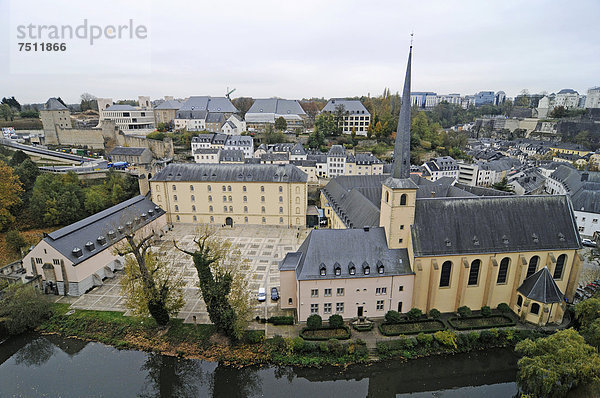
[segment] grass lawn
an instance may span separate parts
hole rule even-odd
[[[480,316],[476,317],[460,318],[453,318],[449,320],[450,325],[458,330],[473,329],[480,329],[498,327],[507,326],[511,326],[515,324],[513,320],[508,317],[500,315],[495,315],[487,317]]]
[[[402,334],[417,334],[421,332],[433,332],[446,329],[442,321],[435,320],[422,320],[424,321],[408,322],[396,324],[382,324],[380,329],[383,334],[395,335]]]
[[[313,338],[314,339],[327,339],[334,338],[343,339],[349,337],[349,333],[347,329],[343,328],[338,328],[336,329],[327,329],[305,330],[302,332],[302,336],[309,339]]]

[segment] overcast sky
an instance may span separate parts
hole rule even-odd
[[[111,63],[128,72],[116,74],[99,72],[93,56],[89,57],[91,73],[56,74],[12,73],[8,61],[0,64],[0,96],[15,96],[21,103],[44,102],[51,96],[60,96],[68,103],[78,102],[81,93],[88,92],[99,97],[110,97],[116,100],[148,95],[153,99],[168,95],[183,97],[194,95],[223,96],[227,87],[238,89],[232,96],[297,98],[378,95],[387,87],[394,91],[401,91],[408,50],[410,32],[414,30],[413,91],[470,94],[483,90],[504,91],[512,97],[522,90],[556,92],[563,88],[573,88],[584,95],[589,87],[600,85],[600,1],[392,1],[290,1],[211,1],[153,0],[120,2],[124,7],[107,5],[106,1],[77,1],[65,6],[58,1],[0,0],[0,54],[17,57],[8,44],[16,35],[8,23],[23,16],[11,15],[11,1],[27,4],[27,17],[34,24],[48,24],[49,11],[37,6],[50,4],[60,9],[61,23],[80,24],[83,15],[91,21],[127,22],[130,18],[148,25],[149,60],[141,57],[138,61],[111,59]],[[116,44],[135,53],[140,43],[130,41]],[[32,70],[45,71],[45,60],[38,54]],[[63,53],[62,60],[68,62],[68,53]]]

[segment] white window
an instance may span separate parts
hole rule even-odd
[[[332,303],[324,303],[324,314],[331,314],[332,310]]]
[[[311,297],[317,297],[319,296],[318,289],[311,289]]]
[[[341,303],[336,303],[336,313],[343,313],[344,311],[344,304],[343,302]]]
[[[337,296],[344,296],[345,293],[345,289],[343,288],[337,288],[337,291],[336,292]]]
[[[376,310],[379,311],[383,311],[384,307],[384,300],[378,300],[376,303]]]
[[[318,304],[311,304],[310,309],[311,314],[318,314],[319,310],[318,312]]]
[[[325,288],[324,291],[324,296],[327,297],[331,296],[332,294],[332,289],[330,288]]]

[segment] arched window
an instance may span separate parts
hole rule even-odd
[[[227,206],[224,206],[224,212],[227,212]]]
[[[213,206],[211,206],[213,205],[209,206],[209,212],[213,212]]]
[[[385,194],[385,202],[388,203],[389,201],[389,191],[386,191]]]
[[[266,223],[266,218],[264,217],[262,217],[262,222],[263,224]]]
[[[248,217],[246,217],[248,216],[244,217],[244,222],[247,223],[248,223]]]
[[[532,275],[536,272],[538,263],[539,263],[539,256],[535,255],[537,256],[534,256],[530,259],[527,271],[526,278],[530,277]]]
[[[449,287],[450,285],[450,280],[452,267],[452,263],[451,261],[447,261],[442,264],[442,265],[441,269],[439,287]]]
[[[223,198],[223,202],[226,202],[227,200],[227,198],[224,194]]]
[[[561,254],[557,259],[557,260],[553,276],[553,278],[558,280],[562,279],[563,276],[564,266],[566,262],[567,258],[566,254]]]
[[[279,202],[283,202],[283,198],[281,195],[279,198]]]
[[[246,186],[243,186],[243,192],[246,192],[247,190]]]
[[[222,191],[225,192],[226,191],[226,187],[224,184],[222,187]]]
[[[194,191],[194,186],[192,185],[190,185],[190,191]]]
[[[261,212],[264,213],[265,213],[265,208],[263,205],[261,208]]]
[[[214,216],[210,216],[210,223],[214,223]]]
[[[229,203],[230,202],[232,202],[232,196],[228,196]]]
[[[230,193],[232,191],[232,187],[229,185],[227,188],[227,189]]]
[[[300,208],[298,207],[296,207],[296,214],[300,214]]]
[[[279,219],[280,224],[283,224],[284,220],[283,217],[280,217],[280,221]]]
[[[192,205],[192,211],[195,212],[196,210],[196,206],[194,205]]]
[[[197,221],[197,216],[194,215],[193,217],[193,221]]]
[[[244,206],[244,213],[247,213],[248,211],[248,207],[246,206]]]
[[[211,185],[208,185],[207,188],[208,192],[211,192]]]
[[[296,204],[300,204],[300,197],[296,197]]]
[[[178,214],[176,217],[176,221],[180,221],[180,217]]]
[[[300,188],[298,185],[296,188],[296,193],[300,193]]]
[[[261,192],[264,192],[265,190],[264,186],[261,186],[260,188]]]
[[[157,201],[161,201],[161,196],[159,195],[157,195]]]
[[[247,202],[247,196],[243,196],[243,202]]]
[[[530,312],[533,314],[539,314],[540,306],[538,303],[533,303],[531,306]]]
[[[229,206],[229,212],[233,212],[233,207],[231,206]]]
[[[470,286],[477,285],[478,283],[479,272],[480,268],[481,262],[478,258],[471,263],[471,264],[468,281],[468,285]]]
[[[283,213],[283,207],[279,207],[279,213]]]
[[[504,257],[501,261],[499,267],[497,280],[497,284],[505,284],[507,281],[508,269],[510,261],[510,257]]]
[[[191,195],[191,201],[194,202],[195,200],[195,196],[193,195]]]
[[[175,202],[176,201],[178,200],[177,195],[174,195],[173,197]]]
[[[517,306],[520,307],[522,306],[523,300],[522,296],[518,295],[517,300]]]
[[[172,185],[172,190],[175,191],[176,189],[176,185]]]
[[[212,202],[212,197],[210,194],[208,197],[208,201],[211,202]]]
[[[179,209],[178,205],[175,205],[175,211],[178,212],[179,210]]]
[[[280,193],[283,192],[283,187],[281,186],[279,186],[279,191]]]
[[[407,203],[407,196],[406,194],[402,194],[400,200],[400,205],[406,205]]]
[[[265,196],[261,196],[261,202],[265,202]]]

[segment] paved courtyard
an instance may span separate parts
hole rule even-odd
[[[282,313],[277,302],[270,301],[270,287],[279,287],[279,279],[278,262],[290,251],[296,251],[310,230],[304,229],[263,226],[236,226],[232,228],[218,228],[217,235],[231,242],[233,246],[239,249],[243,257],[248,259],[247,272],[250,289],[255,297],[260,287],[265,287],[267,294],[267,301],[260,304],[257,300],[252,317],[259,316],[267,318]],[[195,246],[193,241],[197,226],[190,224],[179,224],[162,238],[158,245],[152,248],[172,267],[174,272],[183,273],[186,286],[184,291],[185,305],[177,316],[190,323],[210,323],[203,300],[199,297],[198,278],[191,257],[174,248],[173,239],[182,248],[193,251]],[[79,297],[61,297],[56,301],[72,303],[71,307],[81,309],[122,311],[129,314],[120,290],[119,281],[123,273],[117,272],[114,278],[105,280],[104,284]]]

